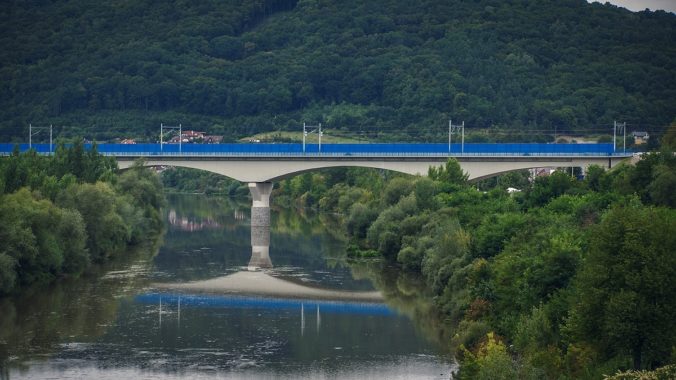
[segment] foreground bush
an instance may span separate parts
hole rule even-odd
[[[70,148],[60,147],[54,157],[37,156],[34,152],[19,154],[0,160],[0,271],[0,294],[8,293],[33,283],[50,281],[64,275],[77,276],[87,269],[91,263],[99,263],[110,259],[125,251],[127,247],[155,237],[161,229],[159,209],[164,203],[161,183],[153,172],[138,164],[120,175],[116,173],[114,161],[98,155],[95,151],[85,151],[80,143]]]

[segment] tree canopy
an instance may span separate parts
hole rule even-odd
[[[41,156],[32,151],[0,159],[0,296],[37,282],[46,282],[65,275],[77,276],[89,268],[90,263],[100,263],[120,255],[131,245],[155,240],[163,229],[159,209],[165,203],[160,180],[151,170],[138,165],[120,174],[116,174],[117,166],[114,160],[97,154],[94,148],[86,152],[81,141],[69,147],[59,146],[54,156]]]

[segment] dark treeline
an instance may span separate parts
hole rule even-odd
[[[570,170],[559,170],[548,176],[531,179],[527,171],[513,172],[479,184],[470,184],[456,161],[450,160],[445,166],[430,170],[429,177],[414,177],[363,169],[335,169],[318,173],[308,173],[281,182],[274,197],[279,201],[292,200],[328,211],[343,213],[350,242],[349,254],[355,257],[381,257],[424,280],[443,319],[453,332],[449,345],[461,364],[459,379],[594,379],[626,369],[652,369],[676,363],[676,300],[672,295],[676,284],[676,157],[671,153],[676,145],[664,148],[668,153],[650,153],[635,165],[623,164],[608,172],[596,165],[589,168],[583,181],[570,176]],[[676,365],[662,370],[659,378],[672,378],[676,373]],[[507,187],[519,188],[521,192],[507,193]],[[674,126],[668,135],[676,135]]]
[[[155,140],[159,123],[178,123],[233,138],[273,129],[297,129],[303,121],[316,122],[346,134],[382,132],[389,139],[431,139],[443,135],[446,119],[465,120],[470,127],[522,131],[515,139],[526,140],[538,132],[607,132],[614,119],[629,122],[631,130],[657,130],[674,120],[676,99],[676,16],[662,11],[633,13],[617,7],[579,0],[458,1],[428,0],[414,2],[387,0],[365,1],[285,0],[168,2],[142,1],[109,3],[75,0],[54,2],[6,1],[0,13],[0,141],[25,140],[27,123],[63,125],[62,134],[84,134],[90,138],[138,137]]]
[[[59,147],[53,156],[41,156],[32,151],[0,159],[0,296],[36,282],[46,282],[65,275],[78,276],[93,263],[102,263],[124,252],[129,246],[156,239],[162,228],[159,210],[164,201],[161,183],[153,172],[138,165],[118,175],[115,160],[98,154],[95,148],[86,152],[82,143],[76,143],[71,148]]]

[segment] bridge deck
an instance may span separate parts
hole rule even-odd
[[[450,156],[467,157],[512,157],[519,156],[526,157],[541,156],[545,157],[600,156],[626,157],[631,156],[632,152],[616,152],[611,143],[591,144],[536,144],[505,143],[452,144],[449,152],[449,144],[413,143],[334,144],[311,144],[307,144],[304,151],[302,144],[247,143],[246,144],[98,144],[97,149],[101,154],[120,157],[154,157],[158,156],[177,157],[289,157],[307,158],[318,157],[346,158],[351,157],[446,157]],[[47,144],[32,144],[32,148],[42,154],[48,154],[56,148]],[[14,148],[14,144],[1,143],[0,154],[4,155],[11,154]],[[28,144],[19,144],[20,151],[28,151]],[[90,149],[91,145],[87,143],[86,148]]]

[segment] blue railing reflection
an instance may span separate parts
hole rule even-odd
[[[275,310],[282,309],[301,309],[301,307],[311,310],[318,308],[324,313],[352,314],[391,316],[397,315],[384,304],[378,303],[316,300],[304,299],[295,299],[273,298],[229,295],[201,295],[154,293],[147,293],[135,297],[134,301],[145,304],[157,304],[161,301],[165,305],[178,305],[180,298],[180,306],[185,307],[214,308],[271,309]]]

